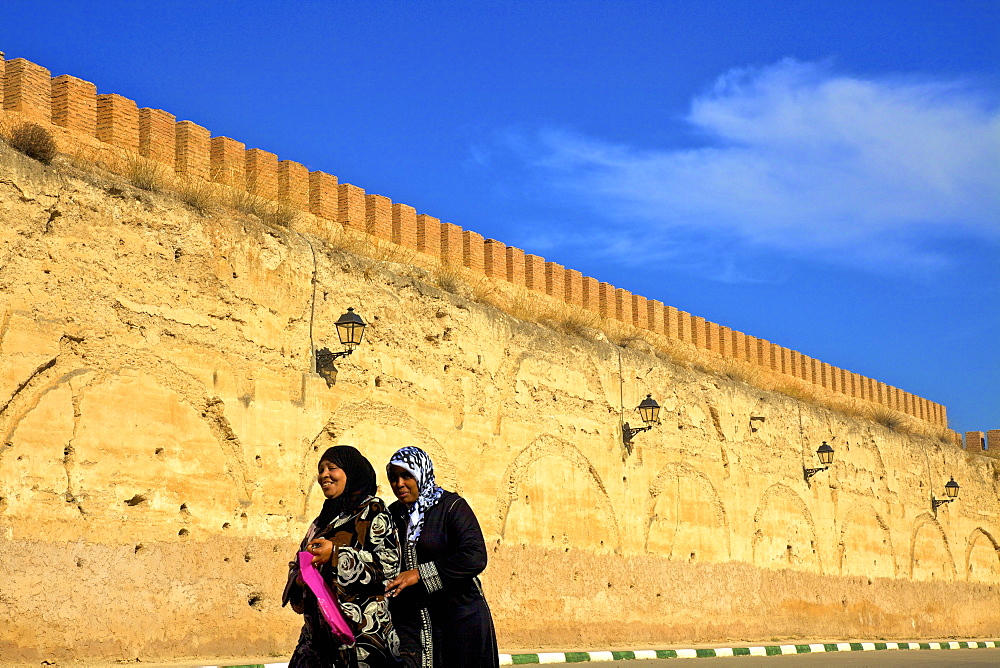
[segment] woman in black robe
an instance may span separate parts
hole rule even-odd
[[[385,585],[399,573],[399,553],[395,528],[383,502],[375,496],[376,488],[375,472],[369,461],[352,446],[336,446],[324,452],[318,466],[318,482],[326,498],[321,513],[309,527],[299,549],[313,554],[312,562],[335,595],[340,609],[355,637],[353,645],[342,644],[332,633],[320,611],[316,597],[301,579],[297,561],[292,561],[282,603],[291,603],[294,610],[303,615],[304,623],[297,646],[289,662],[289,668],[383,668],[398,665],[398,639],[392,625],[384,593]]]
[[[478,577],[487,565],[487,552],[481,528],[469,504],[458,494],[443,490],[435,484],[433,465],[428,455],[417,447],[405,447],[395,453],[387,466],[389,481],[398,500],[388,507],[398,531],[403,559],[402,572],[386,586],[391,615],[400,641],[400,657],[408,668],[470,668],[499,666],[499,660],[493,622]]]

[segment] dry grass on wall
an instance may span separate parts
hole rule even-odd
[[[29,122],[15,123],[6,122],[0,125],[0,137],[14,149],[23,154],[46,165],[50,165],[58,154],[57,145],[51,133],[44,127],[38,124]]]
[[[264,198],[254,191],[241,190],[236,188],[225,188],[223,195],[228,208],[257,217],[265,224],[272,227],[290,228],[298,217],[299,213],[285,201],[277,201]]]
[[[121,163],[115,171],[123,175],[130,184],[140,189],[152,192],[160,192],[167,178],[166,169],[163,165],[144,157],[129,152],[123,158]]]
[[[170,192],[175,195],[178,199],[196,211],[199,215],[204,216],[217,207],[218,198],[211,183],[202,179],[186,177],[181,177],[174,182]]]

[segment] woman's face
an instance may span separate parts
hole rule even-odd
[[[419,491],[417,482],[411,473],[405,469],[397,465],[390,465],[388,473],[389,480],[393,491],[397,498],[405,504],[411,504],[416,502],[419,497]]]
[[[323,460],[319,462],[318,471],[318,482],[326,498],[331,499],[339,497],[345,491],[347,479],[345,472],[337,465],[327,460]]]

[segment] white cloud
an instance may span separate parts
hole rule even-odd
[[[646,150],[559,131],[540,132],[530,162],[547,185],[615,220],[619,230],[609,235],[606,248],[644,252],[631,240],[650,229],[672,245],[667,253],[707,252],[726,240],[773,249],[799,257],[830,256],[853,262],[888,261],[924,265],[939,260],[927,237],[958,232],[1000,238],[1000,107],[969,86],[959,83],[902,78],[868,79],[835,74],[823,65],[786,60],[769,67],[733,70],[720,77],[709,91],[693,100],[686,120],[703,139],[702,147],[671,150]]]

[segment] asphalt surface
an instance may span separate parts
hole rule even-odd
[[[815,653],[811,654],[780,655],[764,657],[712,657],[689,660],[677,659],[657,659],[617,661],[594,663],[588,665],[623,668],[660,668],[688,666],[692,660],[695,668],[750,667],[767,665],[776,667],[801,668],[844,666],[858,668],[870,666],[875,667],[943,666],[952,667],[1000,667],[1000,649],[921,650],[889,650]]]

